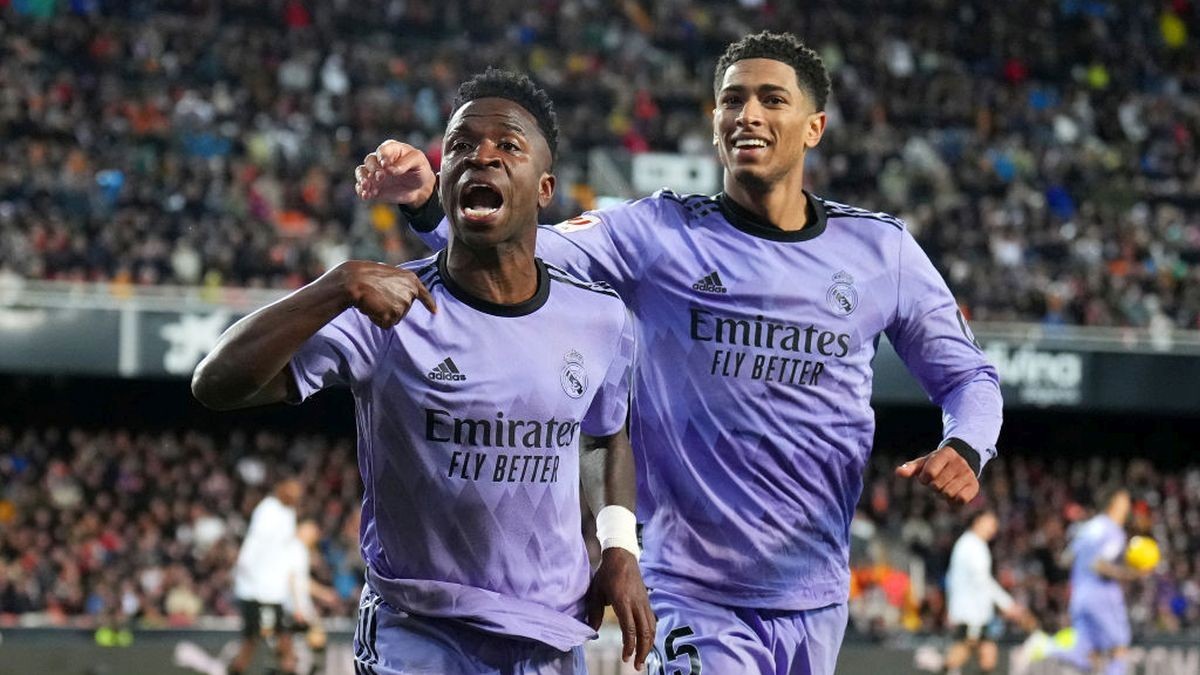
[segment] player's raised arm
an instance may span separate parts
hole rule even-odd
[[[644,233],[659,216],[657,203],[652,198],[607,209],[585,213],[557,224],[540,226],[536,254],[547,262],[578,276],[608,283],[624,294],[639,276],[637,268],[649,253],[632,240]],[[361,199],[396,204],[407,216],[411,227],[427,246],[436,249],[445,247],[450,236],[449,226],[438,197],[438,179],[423,152],[413,146],[389,139],[367,156],[355,171],[355,191]]]
[[[216,409],[231,409],[299,399],[300,393],[286,369],[290,359],[322,328],[352,307],[381,329],[391,328],[406,315],[413,303],[418,300],[431,311],[436,311],[433,299],[420,281],[411,271],[371,262],[349,261],[331,270],[312,283],[241,319],[223,333],[216,346],[198,365],[192,379],[192,393],[205,406]]]
[[[997,373],[975,341],[950,291],[934,266],[909,233],[904,231],[900,243],[897,312],[886,332],[897,353],[934,403],[942,408],[944,423],[943,440],[933,452],[905,463],[895,470],[898,476],[918,479],[952,502],[967,503],[979,493],[978,476],[986,462],[994,457],[1002,419],[1002,400]]]

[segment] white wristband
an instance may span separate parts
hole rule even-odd
[[[636,518],[633,512],[623,506],[615,505],[608,505],[601,510],[596,519],[596,533],[600,543],[602,551],[611,548],[622,548],[632,553],[635,557],[640,559],[640,548],[638,544],[636,526]]]

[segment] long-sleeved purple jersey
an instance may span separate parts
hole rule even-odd
[[[1122,526],[1105,514],[1098,514],[1084,523],[1071,542],[1070,549],[1073,556],[1071,570],[1072,591],[1070,601],[1072,611],[1084,608],[1089,608],[1100,614],[1122,617],[1126,611],[1122,587],[1118,581],[1101,575],[1093,568],[1099,560],[1121,566],[1121,558],[1127,544],[1127,539]]]
[[[537,640],[565,651],[596,635],[581,619],[590,575],[580,522],[578,446],[580,434],[607,435],[621,430],[627,417],[634,333],[624,305],[609,287],[584,282],[540,261],[537,295],[521,305],[495,305],[469,295],[445,272],[445,251],[435,258],[406,264],[428,287],[440,310],[433,315],[418,304],[392,330],[379,329],[357,310],[348,310],[320,329],[295,355],[290,365],[302,399],[329,386],[350,386],[356,401],[359,465],[365,488],[360,536],[370,586],[393,608],[420,616],[452,618],[488,632]]]
[[[619,291],[637,320],[631,432],[639,470],[638,515],[644,526],[643,570],[649,586],[725,605],[804,610],[847,601],[849,586],[849,525],[862,489],[862,470],[870,452],[874,430],[871,362],[883,333],[944,414],[944,437],[981,466],[995,455],[1002,405],[997,374],[976,344],[946,284],[899,219],[810,196],[807,227],[790,233],[761,223],[725,196],[681,196],[666,191],[616,208],[592,212],[538,231],[538,255],[582,276],[608,282]],[[438,246],[447,233],[444,224],[423,237]]]

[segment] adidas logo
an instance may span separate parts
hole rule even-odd
[[[723,294],[728,292],[721,280],[718,272],[714,271],[708,275],[698,280],[692,287],[695,290],[711,293],[716,293]]]
[[[427,378],[432,380],[447,381],[465,381],[467,378],[458,368],[451,358],[447,357],[445,360],[439,363],[427,373]]]

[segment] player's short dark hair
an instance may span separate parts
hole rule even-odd
[[[719,92],[726,70],[739,60],[763,58],[782,62],[792,67],[796,74],[799,86],[813,101],[817,111],[824,111],[831,85],[828,73],[820,56],[791,33],[775,33],[765,31],[742,38],[730,44],[717,62],[714,79],[714,92]]]
[[[471,101],[483,98],[503,98],[518,104],[533,116],[549,148],[552,163],[556,155],[559,131],[557,117],[553,103],[548,94],[525,75],[490,67],[485,72],[475,75],[460,85],[452,105],[452,114]]]
[[[1118,483],[1103,485],[1095,494],[1095,507],[1099,510],[1106,510],[1114,501],[1121,494],[1131,495],[1127,487]]]

